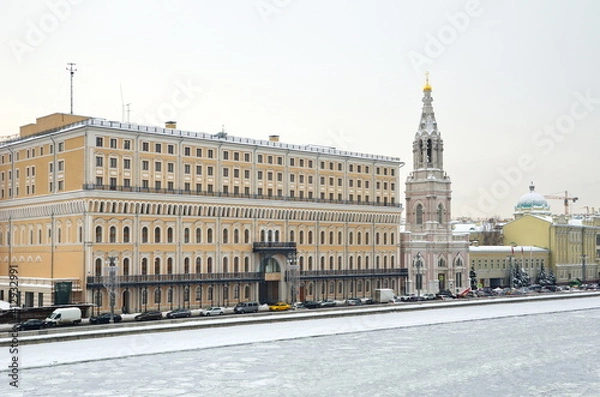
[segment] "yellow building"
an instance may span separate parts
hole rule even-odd
[[[549,250],[535,246],[471,246],[469,249],[469,255],[470,267],[475,274],[476,284],[477,288],[481,288],[488,287],[492,288],[503,287],[511,287],[510,280],[511,271],[518,268],[521,271],[526,273],[529,278],[531,283],[536,283],[542,269],[547,272],[548,268],[550,254]]]
[[[348,152],[329,147],[280,143],[277,136],[259,140],[180,130],[172,123],[166,128],[107,121],[102,119],[53,113],[21,128],[20,134],[0,142],[0,299],[9,300],[9,269],[17,269],[19,278],[19,304],[30,307],[71,302],[92,302],[105,309],[109,307],[108,293],[114,284],[118,294],[113,305],[128,312],[151,308],[198,307],[215,304],[230,305],[239,301],[258,300],[262,302],[370,296],[373,288],[404,288],[408,270],[401,267],[399,256],[399,229],[402,207],[399,200],[399,170],[404,164],[397,158]]]
[[[583,282],[599,281],[600,277],[600,217],[595,215],[584,217],[551,216],[548,205],[543,197],[535,192],[532,184],[530,192],[521,197],[515,209],[515,219],[504,226],[504,243],[511,245],[528,245],[543,248],[550,252],[549,267],[555,275],[558,283],[566,283],[576,280]]]

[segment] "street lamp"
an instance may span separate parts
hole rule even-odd
[[[586,254],[582,254],[582,283],[585,284],[586,284]]]
[[[416,266],[417,270],[416,286],[418,299],[420,298],[420,292],[422,288],[422,281],[421,268],[423,264],[422,261],[422,257],[420,252],[418,252],[413,262],[413,265]]]
[[[116,263],[117,258],[114,256],[108,256],[108,263],[107,267],[108,277],[107,281],[104,284],[108,292],[110,309],[110,323],[114,323],[114,309],[116,301],[116,274],[118,270]]]
[[[290,303],[293,304],[296,302],[296,296],[297,292],[296,287],[298,279],[297,274],[299,266],[296,263],[296,254],[293,252],[288,255],[288,281],[290,285]]]

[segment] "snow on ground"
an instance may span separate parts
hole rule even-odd
[[[19,346],[20,368],[26,368],[104,359],[218,347],[272,341],[407,327],[498,318],[525,315],[537,313],[547,313],[580,310],[600,307],[600,296],[586,298],[547,300],[517,303],[470,306],[444,307],[433,309],[332,318],[323,318],[262,324],[244,324],[222,327],[166,332],[136,334],[110,337]],[[10,362],[9,348],[1,350],[0,363]],[[216,319],[208,321],[247,321],[252,317]],[[302,317],[304,313],[282,314],[291,317]],[[166,325],[155,324],[148,327],[165,327]]]
[[[151,333],[22,346],[19,355],[23,365],[19,373],[20,389],[10,387],[6,371],[0,373],[0,395],[5,396],[207,396],[279,397],[312,396],[470,396],[474,395],[547,397],[552,396],[597,396],[600,389],[600,367],[597,362],[597,345],[600,338],[600,296],[585,298],[551,300],[383,313],[337,318],[324,318],[273,323],[231,325],[224,327]],[[3,356],[0,368],[4,368],[9,359]],[[305,314],[295,313],[288,316],[295,317]]]

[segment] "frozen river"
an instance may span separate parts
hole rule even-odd
[[[474,396],[600,396],[600,365],[598,359],[598,345],[600,341],[600,297],[547,301],[426,310],[415,312],[375,314],[353,317],[238,326],[24,346],[22,354],[24,366],[41,366],[21,369],[18,393],[9,387],[6,372],[1,373],[0,395],[52,396],[61,395],[96,396]],[[130,357],[107,358],[111,351]],[[160,350],[179,350],[170,354]]]

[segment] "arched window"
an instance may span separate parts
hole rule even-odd
[[[423,224],[423,206],[420,204],[418,204],[416,208],[416,224],[419,225]]]
[[[443,222],[443,215],[444,209],[441,203],[438,205],[437,212],[437,222],[440,224],[444,223]]]
[[[234,229],[234,244],[238,244],[239,242],[239,229],[235,228],[237,229]]]
[[[171,275],[172,273],[173,275],[173,258],[170,258],[170,256],[167,260],[167,274]]]
[[[348,236],[348,243],[349,245],[353,245],[353,232],[350,232]]]
[[[158,227],[156,227],[154,231],[154,242],[156,243],[160,243],[161,241],[161,229]]]
[[[197,243],[201,243],[201,230],[200,228],[196,228],[195,234],[196,242]]]
[[[160,304],[161,302],[161,292],[160,288],[156,288],[154,292],[154,303],[156,304]]]
[[[325,244],[325,232],[323,231],[321,231],[320,236],[320,244],[323,245]]]
[[[294,232],[292,229],[289,234],[290,237],[289,238],[291,242],[294,242]]]
[[[211,273],[213,272],[212,265],[212,259],[210,256],[207,260],[207,273]]]
[[[228,229],[223,229],[222,234],[222,243],[224,244],[228,244]]]
[[[244,272],[246,272],[246,273],[250,271],[249,262],[249,257],[245,257],[244,260]]]
[[[160,258],[155,258],[154,267],[154,273],[155,275],[159,275],[161,271],[160,266]]]
[[[244,230],[244,243],[249,243],[250,237],[249,233],[250,234],[248,229]]]
[[[308,244],[313,244],[313,233],[314,232],[310,231],[308,233]]]
[[[147,275],[148,273],[148,262],[147,258],[143,258],[142,260],[141,269],[141,275]]]
[[[245,286],[244,289],[244,299],[250,299],[250,286]]]
[[[438,266],[441,267],[445,267],[445,262],[444,258],[439,258],[438,261]]]
[[[234,273],[239,273],[239,257],[235,256],[237,257],[234,257]]]
[[[189,257],[186,257],[184,260],[184,274],[189,274],[190,272],[190,261]]]
[[[357,245],[361,245],[362,243],[361,232],[358,232],[357,235]]]
[[[102,275],[102,260],[103,259],[97,258],[95,262],[95,276],[97,276],[97,277]]]
[[[213,241],[213,232],[211,228],[210,228],[208,229],[207,230],[207,243],[212,243]]]
[[[167,303],[172,303],[173,301],[173,288],[171,287],[169,287],[167,291]]]
[[[172,243],[174,239],[173,228],[169,227],[168,229],[167,227],[167,241],[168,243]]]
[[[304,231],[301,230],[299,233],[299,244],[304,244]]]
[[[124,258],[123,261],[123,275],[125,276],[129,275],[130,269],[129,270],[130,264],[129,258]]]
[[[129,243],[130,241],[130,228],[127,226],[126,225],[123,229],[123,242],[125,243]]]
[[[196,257],[195,272],[197,273],[201,273],[201,259],[200,257]]]
[[[228,273],[228,258],[226,257],[224,257],[222,261],[222,272],[224,273]]]
[[[201,286],[197,286],[195,292],[195,300],[199,302],[203,301],[202,300],[202,288]]]
[[[97,226],[95,230],[95,233],[96,243],[101,243],[102,241],[102,228],[101,226]]]
[[[148,243],[148,229],[147,227],[143,227],[142,230],[142,243]]]
[[[109,230],[109,240],[111,243],[115,243],[116,241],[116,228],[115,226],[111,226]]]
[[[365,245],[368,245],[369,243],[369,234],[367,231],[365,234]]]
[[[184,228],[184,243],[189,243],[190,241],[190,229],[188,228]]]

